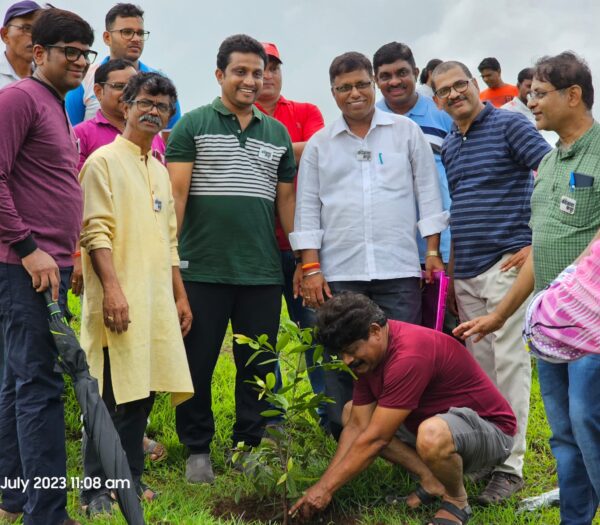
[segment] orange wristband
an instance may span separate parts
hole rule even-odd
[[[314,263],[310,263],[304,264],[302,266],[302,270],[305,271],[311,270],[314,269],[319,269],[321,265],[317,262],[312,262]]]
[[[81,252],[79,251],[75,251],[77,252],[72,253],[72,257],[74,258],[79,257],[81,256]]]

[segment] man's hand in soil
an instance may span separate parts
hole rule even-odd
[[[305,493],[305,495],[296,502],[294,506],[290,509],[289,514],[292,516],[299,512],[302,519],[310,519],[314,513],[323,511],[329,504],[332,498],[332,494],[317,483],[309,488]]]
[[[60,281],[60,271],[54,259],[49,254],[38,248],[22,259],[23,266],[30,275],[32,279],[32,285],[37,292],[44,292],[49,286],[51,289],[53,301],[58,301]]]

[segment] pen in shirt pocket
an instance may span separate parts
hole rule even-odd
[[[571,172],[570,175],[570,191],[573,192],[575,188],[575,179],[574,172]]]
[[[379,161],[380,164],[383,165],[383,157],[381,151],[378,155]]]

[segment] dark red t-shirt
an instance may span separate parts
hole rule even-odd
[[[292,143],[309,141],[312,135],[324,127],[324,121],[321,113],[317,106],[309,103],[304,103],[288,100],[281,95],[277,102],[275,110],[272,116],[286,127],[290,136]],[[276,224],[276,235],[279,247],[281,251],[287,250],[291,249],[289,242],[285,235],[278,218]],[[256,103],[257,108],[266,114],[266,111],[262,108],[260,104]]]
[[[372,372],[359,377],[354,385],[353,404],[364,405],[376,402],[380,407],[411,410],[404,425],[415,434],[421,422],[437,414],[446,412],[452,407],[469,407],[481,417],[496,425],[504,433],[511,436],[516,434],[516,419],[509,404],[463,345],[441,332],[403,322],[390,320],[388,347],[384,361]]]

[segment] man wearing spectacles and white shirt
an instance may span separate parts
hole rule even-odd
[[[438,178],[432,151],[419,126],[406,117],[386,113],[375,107],[375,87],[371,62],[362,54],[351,52],[335,58],[330,67],[331,91],[342,114],[337,121],[315,134],[306,145],[300,164],[294,230],[290,235],[291,248],[302,251],[303,275],[297,274],[305,304],[316,308],[334,293],[349,291],[364,293],[380,306],[389,318],[419,324],[421,320],[420,264],[416,240],[417,227],[427,241],[426,266],[427,273],[444,268],[439,252],[439,234],[447,227],[448,213],[443,211]],[[347,373],[327,373],[326,390],[336,401],[336,406],[328,407],[332,433],[336,436],[341,430],[341,413],[352,392],[352,381]],[[417,221],[416,204],[421,212]]]
[[[100,104],[94,92],[94,75],[97,68],[112,59],[120,58],[130,61],[138,71],[147,72],[155,72],[158,71],[141,62],[140,58],[144,48],[144,44],[150,33],[144,29],[143,11],[137,5],[126,3],[119,3],[109,10],[105,18],[105,30],[103,34],[103,40],[110,50],[110,55],[95,66],[90,68],[81,86],[68,94],[65,101],[67,113],[73,126],[94,117],[100,108]],[[179,102],[177,102],[175,111],[163,133],[165,140],[169,132],[181,116]]]
[[[41,8],[36,2],[25,0],[11,5],[6,12],[2,27],[0,29],[0,36],[6,47],[5,52],[0,54],[0,88],[26,77],[30,76],[33,72],[33,48],[31,34],[33,21],[37,13]]]

